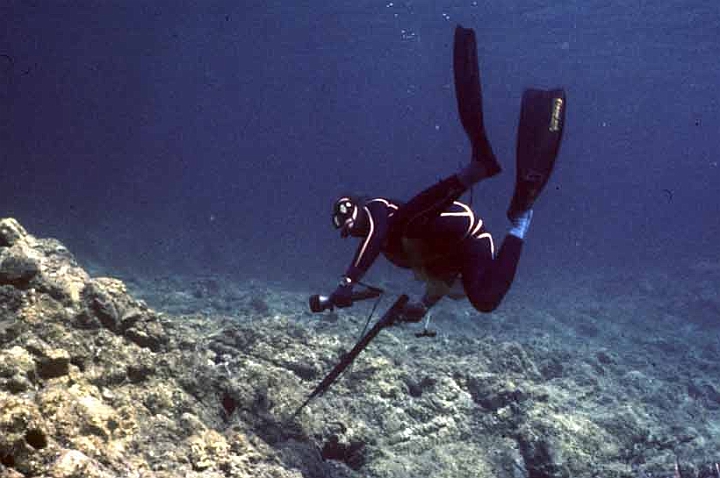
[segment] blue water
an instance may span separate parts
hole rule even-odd
[[[313,2],[311,7],[278,2],[73,2],[69,3],[10,1],[0,6],[0,142],[2,216],[16,216],[33,234],[61,238],[81,259],[140,273],[231,273],[303,283],[335,283],[354,251],[354,244],[340,241],[330,224],[329,209],[335,196],[349,191],[406,198],[467,162],[470,152],[456,116],[451,67],[451,38],[456,23],[477,29],[488,134],[505,169],[504,175],[475,187],[474,205],[499,241],[508,227],[504,215],[513,185],[516,124],[523,87],[564,87],[568,94],[567,128],[555,176],[538,204],[521,265],[521,273],[581,274],[589,269],[656,269],[717,257],[720,228],[719,163],[720,3],[707,1],[480,2]]]

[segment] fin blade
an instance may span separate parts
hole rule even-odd
[[[453,56],[453,68],[455,89],[458,111],[461,123],[472,145],[472,157],[483,164],[489,177],[498,174],[501,170],[485,132],[484,125],[482,103],[482,93],[478,60],[476,36],[474,30],[457,25],[454,33]]]
[[[514,217],[517,213],[530,209],[546,185],[554,169],[555,162],[558,154],[564,130],[566,103],[565,91],[560,88],[550,90],[527,89],[523,95],[518,131],[516,187],[508,214],[509,217]]]

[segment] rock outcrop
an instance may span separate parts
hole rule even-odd
[[[248,383],[245,397],[228,398],[224,371],[209,359],[203,327],[212,327],[209,320],[186,321],[179,326],[131,297],[121,281],[110,278],[90,278],[63,245],[54,240],[33,238],[13,219],[0,220],[0,476],[93,477],[172,476],[299,477],[301,472],[283,464],[282,456],[254,432],[251,426],[234,420],[239,414],[222,401],[234,401],[233,409],[255,401],[254,384]],[[305,448],[312,451],[312,445],[305,439]]]

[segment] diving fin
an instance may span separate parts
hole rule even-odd
[[[474,30],[457,25],[454,35],[453,62],[454,82],[459,115],[461,123],[472,145],[472,159],[481,163],[488,177],[498,174],[501,170],[490,144],[486,136],[483,119],[482,100],[476,38]]]
[[[561,142],[565,118],[566,101],[564,89],[545,90],[527,89],[523,95],[518,131],[517,146],[517,170],[515,190],[510,206],[507,212],[508,218],[513,218],[522,212],[531,208],[544,188],[553,170]]]

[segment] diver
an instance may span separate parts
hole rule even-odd
[[[402,313],[405,320],[418,321],[443,297],[458,299],[466,297],[479,312],[490,312],[498,307],[513,282],[525,237],[533,217],[533,206],[551,174],[561,142],[566,102],[563,90],[526,90],[523,95],[517,141],[517,175],[515,189],[507,215],[511,225],[498,251],[483,221],[465,204],[458,200],[472,185],[501,173],[501,169],[485,133],[475,31],[456,26],[453,53],[454,80],[460,120],[472,146],[470,165],[423,191],[405,203],[388,198],[345,195],[335,201],[332,216],[333,224],[343,238],[354,237],[361,239],[353,260],[329,300],[332,305],[341,308],[352,305],[353,288],[368,270],[381,253],[394,265],[412,270],[427,285],[422,300],[406,304]]]

